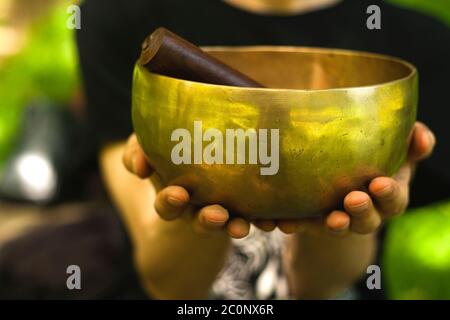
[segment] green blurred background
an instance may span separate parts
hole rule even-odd
[[[432,15],[450,25],[450,0],[388,0],[388,2],[408,8],[411,8],[422,12],[426,14]]]

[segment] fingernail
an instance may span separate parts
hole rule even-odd
[[[182,207],[180,206],[184,205],[184,202],[183,201],[177,198],[170,196],[168,196],[167,199],[167,201],[171,206],[176,207]]]
[[[369,205],[367,201],[364,202],[357,205],[350,206],[351,211],[352,210],[361,212],[367,210]]]
[[[228,218],[228,214],[227,210],[226,213],[219,211],[211,211],[209,214],[208,220],[210,223],[217,224],[221,224],[225,223]]]
[[[389,195],[389,193],[390,195],[392,191],[392,187],[389,183],[388,185],[377,192],[376,195],[380,197],[384,197]]]
[[[327,226],[326,226],[328,230],[334,233],[340,233],[344,232],[348,229],[350,225],[350,221],[348,220],[343,223],[342,222],[344,221],[338,221],[337,220],[338,224],[334,223],[335,226],[333,227],[327,224]]]

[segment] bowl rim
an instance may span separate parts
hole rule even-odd
[[[201,48],[207,52],[224,51],[233,51],[237,52],[241,51],[254,52],[272,51],[273,52],[302,52],[333,53],[341,55],[357,55],[365,57],[392,61],[401,64],[410,70],[406,76],[386,82],[377,83],[372,85],[358,86],[352,86],[336,88],[318,89],[266,88],[242,87],[213,84],[177,78],[158,74],[149,71],[137,62],[136,63],[144,73],[156,78],[167,79],[180,83],[185,83],[191,85],[213,88],[232,89],[236,89],[251,92],[276,92],[280,93],[299,92],[309,93],[314,92],[329,92],[344,91],[360,89],[373,89],[407,81],[417,76],[418,74],[417,68],[411,63],[401,58],[390,55],[365,51],[359,50],[346,49],[322,47],[296,46],[281,46],[258,45],[254,46],[202,46]]]

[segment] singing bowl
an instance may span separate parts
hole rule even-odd
[[[343,197],[352,190],[365,190],[372,179],[378,176],[390,176],[397,171],[406,157],[412,128],[415,121],[418,95],[418,76],[414,66],[397,58],[371,53],[344,50],[297,47],[217,47],[204,49],[214,56],[258,81],[268,88],[248,88],[214,85],[173,78],[152,73],[136,63],[134,74],[132,94],[132,121],[140,144],[163,185],[176,185],[184,187],[189,191],[193,205],[221,204],[233,214],[252,219],[291,219],[318,216],[342,207]],[[194,137],[194,121],[202,121],[203,132],[210,128],[218,129],[225,137],[226,129],[279,129],[279,171],[273,175],[261,175],[261,164],[217,164],[196,163],[188,164],[175,164],[171,156],[173,148],[179,143],[170,139],[175,129],[186,129]],[[203,142],[203,148],[209,143]]]

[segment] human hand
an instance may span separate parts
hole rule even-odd
[[[285,233],[294,233],[299,230],[310,229],[321,229],[328,230],[334,233],[343,234],[350,230],[356,233],[363,234],[371,233],[377,230],[384,220],[401,214],[406,209],[409,199],[409,182],[416,163],[430,155],[436,142],[433,134],[423,123],[417,122],[414,127],[407,160],[393,177],[378,177],[372,180],[368,188],[368,193],[360,191],[352,191],[345,197],[343,206],[346,211],[334,210],[324,218],[305,219],[296,221],[290,220],[262,220],[250,221],[240,218],[230,218],[228,211],[220,205],[210,205],[196,211],[189,203],[189,194],[184,188],[177,186],[169,186],[159,192],[155,204],[156,212],[165,220],[172,220],[185,216],[188,211],[196,230],[203,232],[213,232],[225,229],[232,238],[243,238],[249,233],[250,223],[263,230],[268,232],[273,230],[277,227]],[[129,139],[124,154],[123,161],[128,170],[141,178],[148,178],[152,171],[134,134]]]
[[[301,230],[327,230],[339,234],[345,234],[349,231],[360,234],[369,234],[375,232],[380,226],[384,220],[402,214],[405,210],[409,201],[409,185],[413,171],[417,162],[426,158],[431,154],[436,141],[432,132],[422,122],[416,122],[413,130],[412,137],[409,148],[408,158],[396,174],[391,177],[377,177],[370,182],[367,193],[362,191],[352,191],[344,198],[343,207],[345,211],[339,210],[334,210],[324,218],[316,219],[307,219],[299,221],[282,221],[278,222],[278,227],[283,231],[287,233],[292,233]]]
[[[242,218],[231,218],[228,211],[220,205],[211,205],[198,209],[189,204],[190,198],[189,193],[183,187],[177,186],[169,186],[158,191],[154,205],[157,213],[162,219],[167,221],[178,220],[184,220],[188,223],[191,223],[195,231],[202,234],[211,234],[223,232],[227,232],[232,238],[240,238],[244,237],[249,233],[250,227],[250,223]],[[123,156],[123,163],[127,169],[129,171],[142,179],[149,178],[153,172],[134,133],[128,139]]]

